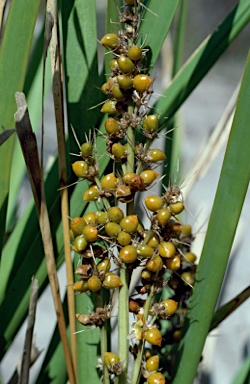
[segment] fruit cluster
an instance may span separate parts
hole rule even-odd
[[[147,115],[149,98],[153,92],[153,79],[145,71],[146,49],[138,45],[138,31],[141,15],[141,6],[138,0],[126,0],[124,10],[120,14],[121,29],[117,34],[111,33],[102,37],[101,44],[109,50],[113,57],[110,62],[110,75],[101,89],[107,97],[100,111],[111,115],[105,121],[107,154],[113,161],[113,172],[106,174],[101,178],[98,171],[99,166],[94,143],[87,141],[81,145],[81,160],[74,162],[71,167],[77,177],[90,182],[88,189],[83,193],[83,201],[94,202],[100,206],[99,210],[87,213],[82,217],[76,217],[71,220],[70,229],[73,250],[80,255],[80,264],[75,272],[80,277],[73,287],[76,292],[95,292],[100,298],[103,289],[113,290],[128,283],[120,279],[119,268],[127,269],[129,281],[133,273],[139,266],[142,280],[134,290],[128,304],[130,312],[134,313],[135,321],[131,331],[131,339],[136,339],[135,345],[131,345],[130,351],[136,357],[136,344],[146,342],[159,348],[162,344],[163,340],[158,319],[172,321],[172,334],[180,329],[183,319],[183,315],[194,279],[196,257],[190,251],[193,238],[190,225],[181,225],[178,215],[185,209],[180,189],[177,185],[164,186],[164,192],[161,196],[149,195],[144,199],[144,207],[152,224],[148,229],[144,227],[134,208],[135,195],[141,192],[148,191],[158,178],[157,166],[166,159],[165,153],[157,148],[151,148],[151,143],[157,136],[160,129],[158,116],[154,114]],[[93,314],[76,314],[80,323],[86,326],[97,326],[102,328],[111,316],[111,306],[107,303],[102,308],[98,306]],[[149,384],[156,383],[165,383],[165,378],[159,370],[159,358],[157,354],[141,361],[143,374]],[[111,352],[106,352],[102,355],[103,363],[111,375],[119,375],[126,369],[119,357]],[[173,298],[156,302],[156,296],[167,284],[172,288]],[[144,136],[144,143],[136,142],[138,132]],[[181,287],[179,279],[184,282]]]

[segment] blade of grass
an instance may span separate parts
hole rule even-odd
[[[243,362],[238,371],[232,382],[232,384],[248,384],[250,381],[250,356],[248,356]]]
[[[184,324],[175,367],[175,375],[173,380],[173,384],[185,383],[192,383],[195,377],[205,340],[208,333],[213,314],[214,309],[219,293],[226,267],[238,222],[248,186],[250,177],[250,169],[248,144],[250,140],[250,131],[249,127],[250,115],[250,111],[248,107],[248,102],[250,95],[250,90],[249,86],[250,78],[250,53],[248,57],[237,103],[236,110],[219,181],[200,262],[197,271],[193,293],[189,305],[189,309]]]

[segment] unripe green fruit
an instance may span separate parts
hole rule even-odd
[[[175,271],[179,269],[181,265],[181,260],[179,255],[175,255],[175,256],[171,258],[167,258],[165,262],[166,267],[170,270]]]
[[[119,253],[119,258],[125,263],[130,263],[134,262],[137,258],[137,252],[136,247],[135,247],[131,245],[127,245],[122,248]]]
[[[161,226],[165,226],[170,218],[171,217],[171,213],[167,208],[164,208],[160,209],[157,213],[157,218],[158,222]]]
[[[154,254],[154,250],[151,246],[147,245],[140,245],[137,249],[138,256],[139,256],[143,258],[149,258],[153,256]]]
[[[86,239],[83,235],[80,235],[76,237],[74,241],[74,245],[77,251],[80,252],[82,251],[87,247],[88,243]]]
[[[85,178],[87,176],[89,168],[89,166],[85,161],[81,160],[82,161],[77,161],[72,164],[72,167],[73,171],[77,177],[81,178]]]
[[[147,380],[148,380],[148,384],[165,384],[166,382],[165,378],[161,372],[155,372],[153,373],[149,376]]]
[[[131,233],[136,232],[137,228],[139,223],[138,218],[136,215],[128,215],[121,220],[120,225],[123,231],[128,232],[126,233]]]
[[[140,175],[140,176],[143,180],[146,185],[150,185],[153,181],[155,181],[159,174],[156,171],[152,170],[144,170]]]
[[[169,242],[161,242],[158,246],[158,251],[161,257],[162,256],[164,258],[170,258],[174,257],[175,253],[176,253],[176,249],[173,243]]]
[[[108,236],[114,238],[112,237],[117,237],[121,230],[121,229],[120,225],[114,222],[110,222],[105,225],[105,230]]]
[[[147,75],[139,74],[135,76],[133,80],[133,85],[136,90],[137,91],[141,93],[142,93],[148,90],[150,87],[152,83],[152,79]]]
[[[118,207],[116,206],[109,208],[108,213],[108,217],[112,222],[119,223],[123,219],[124,215],[123,211]]]
[[[126,75],[118,75],[117,78],[118,83],[121,88],[125,90],[126,90],[130,89],[133,85],[133,81],[130,76]]]
[[[125,154],[125,150],[124,146],[119,143],[114,143],[112,146],[112,150],[111,148],[112,154],[115,158],[115,159],[120,161],[122,158],[126,157]]]
[[[159,149],[152,149],[148,151],[148,156],[151,162],[156,163],[154,162],[162,161],[166,159],[166,156],[164,152]]]
[[[108,216],[106,212],[101,211],[97,211],[95,212],[96,216],[96,223],[99,224],[105,224],[108,220]]]
[[[70,227],[73,232],[75,236],[82,234],[82,229],[83,231],[84,226],[86,226],[86,223],[83,218],[79,217],[75,217],[77,218],[73,218],[70,223]]]
[[[97,240],[98,236],[98,231],[96,227],[91,225],[86,225],[83,229],[83,234],[87,241],[90,242],[95,242]]]
[[[191,263],[194,263],[196,261],[197,257],[194,253],[188,252],[189,253],[185,253],[184,256],[187,261]]]
[[[112,190],[116,188],[117,179],[114,174],[115,173],[111,173],[104,176],[101,181],[101,185],[103,189],[108,190]]]
[[[132,73],[134,69],[135,65],[134,64],[128,57],[121,55],[117,61],[120,69],[123,73]]]
[[[146,268],[150,271],[155,273],[160,271],[163,267],[163,262],[160,256],[156,255],[158,256],[153,256],[152,258],[148,260],[146,264]]]
[[[145,366],[147,371],[152,372],[157,371],[159,368],[159,359],[158,355],[154,355],[150,357],[146,360],[146,366]]]
[[[124,94],[121,89],[119,85],[120,84],[115,84],[112,88],[111,93],[112,91],[112,95],[115,99],[119,100],[123,100],[124,98]]]
[[[154,328],[150,328],[152,329],[148,329],[145,333],[145,340],[149,343],[153,345],[161,346],[162,338],[162,336],[159,330],[160,329]]]
[[[105,121],[105,128],[107,133],[111,135],[112,134],[116,134],[119,130],[119,128],[118,121],[111,117],[109,118]]]
[[[178,201],[178,202],[171,204],[169,206],[170,209],[173,214],[180,214],[184,209],[184,204],[182,202]]]
[[[95,212],[90,212],[86,214],[83,217],[84,221],[85,219],[86,224],[94,224],[96,221],[96,216]]]
[[[101,40],[101,44],[106,47],[113,49],[118,45],[119,39],[117,35],[112,33],[111,33],[104,35]]]
[[[109,366],[120,363],[120,359],[116,354],[109,352],[104,352],[104,362],[107,367],[111,367]]]
[[[102,284],[100,280],[97,276],[92,276],[88,279],[87,283],[90,291],[92,292],[96,292],[100,290],[102,286]]]
[[[140,60],[142,57],[142,50],[139,45],[135,45],[131,47],[128,51],[128,56],[131,60],[136,61]]]
[[[123,285],[123,284],[120,278],[115,274],[111,272],[107,272],[109,273],[106,273],[103,283],[103,286],[107,289],[114,289],[119,287]]]
[[[163,202],[160,196],[149,196],[144,199],[147,209],[153,212],[155,212],[162,208],[163,204]]]
[[[83,199],[85,201],[94,201],[98,200],[99,196],[98,187],[95,185],[93,185],[84,192]]]
[[[102,107],[100,111],[103,113],[112,114],[116,114],[117,112],[116,107],[117,101],[115,100],[109,100],[105,102]]]
[[[82,144],[81,147],[81,152],[82,156],[91,156],[93,151],[93,146],[90,142],[86,142]]]
[[[89,290],[88,284],[87,281],[83,280],[84,279],[79,279],[78,281],[73,284],[73,289],[76,291],[81,292],[85,292]]]
[[[143,122],[143,128],[147,131],[151,133],[156,132],[158,128],[158,116],[156,115],[150,115],[146,116]]]
[[[129,233],[122,231],[118,234],[118,236],[117,240],[120,245],[124,246],[130,244],[131,240],[131,237]]]
[[[178,302],[177,302],[174,300],[170,299],[166,299],[161,302],[161,304],[163,304],[165,308],[166,315],[171,316],[175,313],[178,307]]]

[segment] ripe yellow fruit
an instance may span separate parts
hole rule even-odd
[[[116,106],[117,102],[116,100],[109,100],[105,102],[102,107],[100,111],[103,113],[114,114],[118,113],[117,112]]]
[[[173,243],[169,242],[161,242],[158,246],[158,251],[161,257],[162,256],[164,258],[170,258],[174,257],[175,253],[176,253],[176,249]]]
[[[148,75],[139,74],[135,76],[133,80],[133,85],[136,90],[137,91],[141,93],[142,93],[148,90],[152,84],[153,81],[152,80]]]
[[[105,365],[109,367],[110,366],[116,364],[120,362],[120,358],[116,354],[109,352],[104,352],[104,361]]]
[[[172,316],[176,311],[178,307],[178,302],[174,301],[176,300],[169,299],[165,299],[167,300],[163,300],[161,303],[164,305],[166,313],[168,316]]]
[[[159,368],[159,357],[158,355],[154,355],[150,357],[146,360],[146,370],[151,371],[149,372],[157,371]]]
[[[169,206],[170,211],[174,214],[180,214],[184,209],[184,204],[182,202],[178,201],[178,202],[171,204]]]
[[[149,343],[153,345],[161,346],[162,338],[161,332],[160,332],[158,328],[150,328],[152,329],[148,329],[145,333],[145,340]]]
[[[107,289],[114,289],[119,287],[123,285],[122,281],[120,280],[119,275],[118,277],[115,273],[109,272],[107,273],[106,274],[103,282],[103,286]]]
[[[156,132],[158,128],[158,116],[156,115],[150,115],[146,116],[143,122],[143,128],[147,131],[151,133]]]
[[[148,154],[148,158],[149,158],[151,162],[155,163],[159,161],[162,161],[166,159],[166,155],[165,154],[162,150],[158,149],[153,149],[149,150]]]
[[[140,175],[140,176],[143,180],[146,185],[150,185],[153,181],[155,181],[159,174],[156,171],[152,170],[144,170]]]
[[[161,257],[159,256],[153,256],[152,258],[148,260],[146,264],[146,268],[150,271],[155,273],[160,271],[163,267],[163,262]]]
[[[166,267],[170,270],[175,271],[179,269],[181,265],[181,260],[179,255],[175,255],[175,256],[171,258],[167,258],[165,263]]]
[[[104,176],[101,181],[101,185],[103,189],[108,190],[112,190],[116,188],[117,179],[114,174],[115,173],[111,173]]]
[[[149,258],[153,256],[154,254],[154,250],[151,246],[147,245],[140,245],[137,249],[138,256],[139,256],[143,258]]]
[[[77,161],[72,164],[72,167],[73,171],[77,177],[81,178],[85,178],[88,174],[89,166],[86,162],[82,160],[83,161]]]
[[[123,211],[117,206],[116,206],[109,208],[108,213],[108,218],[113,222],[118,223],[123,219],[124,215]]]
[[[111,117],[109,118],[105,121],[105,128],[107,133],[111,135],[112,134],[116,134],[119,130],[119,128],[118,121]]]
[[[160,372],[155,372],[151,374],[148,378],[148,384],[165,384],[166,382],[166,381],[162,373]]]
[[[130,263],[134,262],[137,258],[137,251],[136,247],[135,247],[131,245],[127,245],[122,248],[119,253],[119,258],[125,263]]]
[[[101,40],[101,44],[106,47],[113,49],[118,45],[119,39],[117,35],[112,33],[111,33],[104,35]]]
[[[147,209],[153,212],[155,212],[162,208],[163,204],[163,202],[160,196],[149,196],[144,199]]]
[[[97,240],[98,236],[98,231],[96,227],[92,225],[86,225],[83,229],[83,234],[85,238],[88,242],[95,242]]]
[[[140,60],[142,57],[142,50],[139,45],[135,45],[131,47],[128,51],[128,56],[131,60],[136,61]]]
[[[138,218],[136,215],[129,215],[125,217],[120,221],[120,225],[122,229],[122,230],[128,233],[132,233],[136,232],[137,228],[139,223]]]
[[[131,240],[131,237],[129,233],[122,231],[118,234],[117,240],[120,245],[124,246],[130,244]]]
[[[87,283],[90,291],[92,292],[96,292],[100,290],[102,286],[102,284],[100,280],[97,276],[92,276],[88,279]]]
[[[86,225],[86,223],[84,219],[80,217],[76,217],[71,220],[70,227],[73,232],[75,236],[82,234],[82,231],[83,229]]]
[[[171,216],[171,212],[166,208],[164,208],[160,209],[157,213],[157,218],[159,225],[164,226],[166,225]]]
[[[196,261],[197,257],[194,253],[188,252],[189,253],[185,253],[184,256],[184,257],[188,262],[193,263]]]
[[[132,73],[134,69],[135,66],[133,62],[127,57],[123,55],[121,55],[117,61],[120,69],[123,73]]]
[[[118,83],[121,88],[125,90],[126,90],[130,89],[133,85],[133,81],[129,75],[118,75],[117,78]]]

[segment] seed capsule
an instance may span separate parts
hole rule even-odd
[[[140,245],[137,249],[138,256],[145,258],[149,258],[153,256],[154,254],[154,250],[151,246],[147,245]]]
[[[159,330],[160,329],[154,328],[150,328],[152,329],[148,329],[145,333],[145,340],[151,344],[154,345],[161,346],[162,338],[162,336]]]
[[[117,35],[112,33],[111,33],[104,35],[101,40],[101,44],[106,47],[113,49],[118,45],[119,39]]]
[[[166,299],[165,301],[164,299],[161,303],[164,305],[166,313],[168,316],[172,316],[176,311],[178,307],[178,302],[175,301],[171,299]]]
[[[115,173],[111,173],[104,176],[101,181],[101,185],[103,189],[108,190],[112,190],[116,188],[117,179],[114,174]]]
[[[82,234],[82,231],[86,223],[83,218],[79,217],[78,217],[71,219],[70,227],[73,232],[75,236]]]
[[[159,242],[159,238],[156,234],[152,234],[149,239],[147,243],[147,244],[153,248],[156,248],[158,245],[160,241]]]
[[[97,270],[98,272],[105,271],[103,272],[108,272],[111,266],[110,260],[108,258],[104,258],[104,259],[100,261],[97,265]]]
[[[98,236],[98,231],[96,227],[91,225],[86,225],[83,230],[83,234],[87,241],[90,242],[95,242],[97,240]]]
[[[170,258],[174,257],[175,253],[176,253],[176,249],[173,243],[169,242],[161,242],[158,246],[158,251],[161,257],[162,256],[164,258]]]
[[[156,132],[158,128],[158,116],[156,115],[147,115],[143,122],[143,128],[147,131],[151,133]]]
[[[135,215],[128,215],[121,220],[120,225],[123,231],[128,232],[126,233],[131,233],[136,232],[138,226],[139,220],[138,222],[138,217]]]
[[[131,240],[131,237],[129,233],[122,231],[118,234],[117,240],[120,245],[124,246],[130,244]]]
[[[136,61],[140,60],[142,57],[142,50],[139,45],[135,45],[131,47],[128,51],[128,56],[131,60]]]
[[[119,128],[118,121],[111,117],[109,118],[105,121],[105,128],[108,134],[116,134],[119,130]]]
[[[171,216],[171,215],[170,211],[166,208],[164,208],[160,209],[157,213],[157,218],[159,225],[164,226],[166,225]]]
[[[165,384],[166,382],[166,381],[162,373],[160,372],[155,372],[151,374],[148,378],[148,384]]]
[[[83,157],[85,156],[87,157],[92,155],[93,150],[93,146],[90,142],[86,142],[82,144],[81,147],[81,153]]]
[[[184,204],[181,202],[179,201],[175,203],[169,205],[169,207],[172,213],[176,214],[180,214],[184,209]]]
[[[152,79],[149,76],[145,75],[139,74],[135,76],[133,80],[133,85],[136,90],[141,93],[147,91],[150,87],[152,83]]]
[[[166,156],[164,152],[159,149],[152,149],[150,150],[149,150],[148,154],[148,158],[149,158],[151,162],[156,163],[154,162],[162,161],[166,159]]]
[[[124,94],[119,85],[120,84],[115,84],[112,88],[111,93],[112,91],[112,95],[115,99],[119,100],[123,100],[124,98]]]
[[[128,57],[121,55],[117,61],[120,69],[123,73],[132,73],[134,69],[135,65],[134,64]]]
[[[80,235],[76,237],[74,241],[74,245],[76,249],[77,252],[81,252],[82,251],[87,247],[88,243],[84,236],[82,235]]]
[[[73,288],[75,291],[82,292],[86,292],[90,289],[89,288],[87,283],[88,282],[82,279],[79,279],[78,281],[73,284]]]
[[[150,372],[153,372],[158,370],[159,368],[159,357],[158,355],[154,355],[150,357],[146,360],[146,370]]]
[[[157,196],[149,196],[144,199],[147,209],[153,212],[155,212],[162,208],[163,204],[161,197]]]
[[[119,277],[115,274],[111,272],[107,272],[109,273],[106,273],[103,283],[103,286],[107,289],[114,289],[119,287],[123,285],[123,284]]]
[[[143,269],[141,273],[141,278],[145,280],[151,280],[152,278],[152,272],[147,269]]]
[[[116,106],[117,102],[116,100],[109,100],[105,102],[102,107],[100,111],[103,113],[114,114],[118,113],[117,112]]]
[[[114,222],[110,222],[105,225],[105,230],[108,236],[114,238],[112,237],[117,237],[121,230],[121,229],[120,225]]]
[[[147,186],[151,184],[154,180],[155,181],[159,174],[156,171],[152,170],[144,170],[140,175],[140,176],[143,180],[144,182]]]
[[[123,211],[118,207],[116,206],[109,208],[108,213],[108,217],[112,222],[119,223],[123,219],[124,215]]]
[[[116,354],[109,352],[104,352],[104,362],[107,367],[108,367],[115,364],[120,363],[120,359]]]
[[[181,260],[179,255],[175,255],[174,257],[170,258],[167,259],[165,263],[166,267],[170,270],[175,271],[179,269],[181,265]]]
[[[160,271],[163,267],[163,262],[160,256],[153,256],[152,258],[148,260],[146,264],[146,268],[150,271],[155,273]]]
[[[99,193],[97,185],[93,185],[85,191],[83,196],[83,200],[86,201],[97,201],[99,197]]]
[[[129,77],[131,76],[125,75],[118,75],[117,78],[118,83],[121,88],[125,90],[126,90],[130,89],[133,85],[133,80]]]
[[[135,247],[131,245],[127,245],[122,248],[119,253],[119,258],[125,263],[130,263],[134,262],[137,258],[137,252],[136,247]]]
[[[111,150],[112,154],[115,158],[115,160],[121,161],[124,158],[126,158],[125,151],[125,150],[124,146],[119,143],[114,143]]]
[[[97,276],[92,276],[88,279],[87,283],[90,291],[92,292],[96,292],[100,290],[102,286],[102,284],[100,280]]]
[[[77,161],[73,163],[72,166],[73,171],[77,177],[82,178],[86,178],[87,174],[88,176],[89,165],[84,161]]]
[[[187,261],[191,263],[194,263],[196,261],[197,257],[194,253],[188,252],[189,253],[185,253],[184,256]]]

